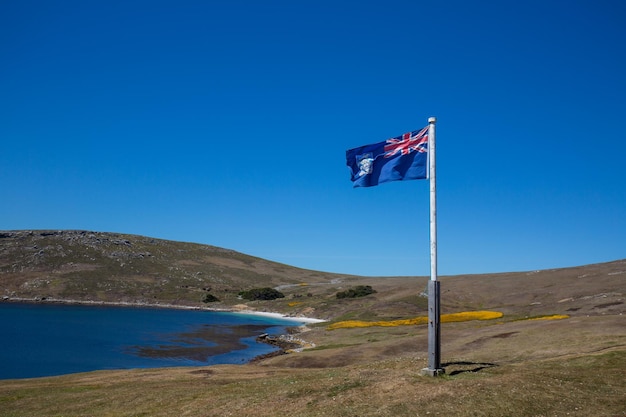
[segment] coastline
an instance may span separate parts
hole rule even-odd
[[[280,313],[266,312],[251,310],[210,310],[213,311],[221,311],[242,314],[250,315],[263,316],[283,319],[298,322],[310,324],[326,322],[326,320],[308,317],[292,316],[285,315]]]
[[[121,307],[153,308],[195,310],[241,314],[247,315],[262,316],[309,324],[321,323],[327,320],[301,316],[293,316],[275,312],[271,312],[251,310],[248,306],[240,305],[242,308],[216,308],[201,306],[194,306],[171,304],[164,304],[137,302],[132,302],[118,301],[114,302],[106,301],[82,300],[50,298],[25,298],[4,296],[0,302],[11,302],[36,304],[40,303],[63,304]]]

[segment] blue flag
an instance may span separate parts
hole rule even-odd
[[[426,179],[428,170],[428,126],[421,130],[412,132],[381,142],[352,149],[346,151],[347,164],[351,171],[351,178],[354,187],[368,187],[391,181]]]

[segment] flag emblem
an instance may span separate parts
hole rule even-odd
[[[358,177],[364,175],[371,174],[373,170],[373,163],[374,161],[373,154],[371,152],[356,156],[359,169]]]

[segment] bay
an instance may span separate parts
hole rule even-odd
[[[290,320],[256,315],[198,310],[134,307],[120,307],[33,303],[21,303],[5,302],[0,304],[0,379],[30,378],[109,369],[151,368],[177,366],[199,366],[219,364],[243,364],[257,356],[276,351],[276,347],[255,341],[257,336],[264,333],[277,334],[285,333],[287,327],[303,324]]]

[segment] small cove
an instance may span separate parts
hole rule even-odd
[[[257,356],[276,351],[276,347],[257,342],[255,337],[264,333],[277,334],[286,332],[286,328],[303,324],[295,321],[275,317],[212,311],[140,307],[103,306],[2,302],[0,309],[0,379],[29,378],[108,369],[152,368],[175,366],[199,366],[221,364],[244,364]]]

